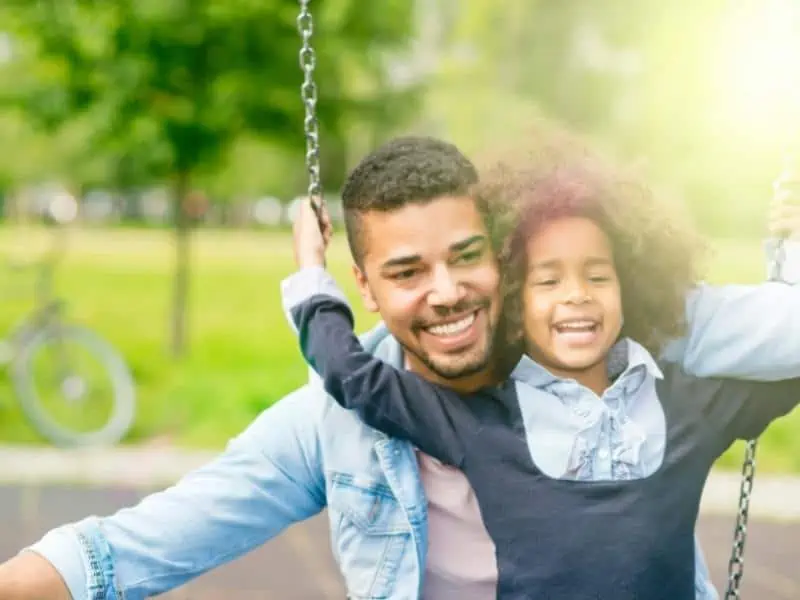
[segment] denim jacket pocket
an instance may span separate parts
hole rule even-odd
[[[406,552],[413,552],[412,530],[402,508],[386,483],[342,473],[334,473],[331,477],[331,482],[328,494],[328,508],[331,520],[333,548],[345,579],[348,597],[360,600],[378,600],[390,598],[395,586],[399,564]]]

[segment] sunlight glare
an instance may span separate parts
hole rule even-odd
[[[785,136],[787,131],[800,132],[800,3],[795,0],[756,0],[737,3],[737,9],[721,31],[722,37],[717,56],[718,67],[714,83],[721,115],[735,125],[770,137]]]

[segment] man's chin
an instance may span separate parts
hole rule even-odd
[[[454,380],[472,376],[487,370],[490,362],[488,357],[484,356],[469,358],[466,357],[454,359],[453,357],[441,356],[429,356],[424,359],[425,364],[430,370],[443,379]]]

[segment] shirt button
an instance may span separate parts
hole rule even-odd
[[[598,451],[598,456],[603,459],[607,459],[609,456],[609,452],[607,448],[605,447],[601,447]]]

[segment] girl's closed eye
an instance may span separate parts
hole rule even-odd
[[[613,278],[609,275],[593,275],[589,277],[589,280],[594,283],[605,283],[611,281],[612,281]]]
[[[559,281],[556,277],[551,277],[545,278],[535,279],[534,278],[533,285],[539,287],[549,287],[557,285]]]

